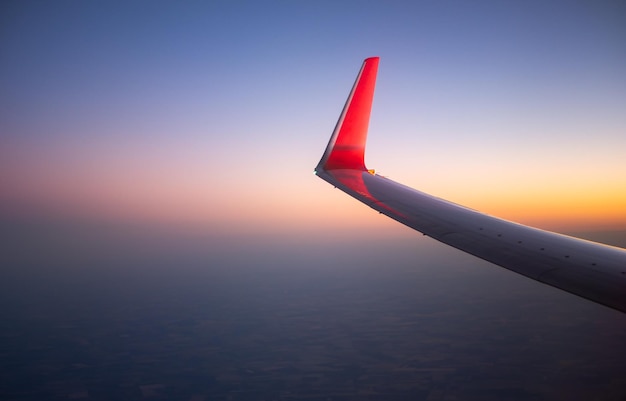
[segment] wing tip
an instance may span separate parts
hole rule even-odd
[[[339,169],[346,169],[367,170],[364,161],[365,146],[379,61],[379,56],[373,56],[365,59],[360,70],[326,149],[316,169],[328,170]]]

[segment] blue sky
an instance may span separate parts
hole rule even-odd
[[[626,49],[626,8],[621,2],[338,2],[25,2],[4,3],[0,37],[0,181],[0,211],[5,216],[116,221],[166,222],[225,230],[295,232],[331,228],[392,227],[373,212],[334,191],[312,174],[363,59],[374,54],[381,57],[366,163],[382,174],[428,192],[503,217],[551,229],[624,229],[626,225]]]

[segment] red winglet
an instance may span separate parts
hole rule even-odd
[[[364,154],[370,115],[378,67],[379,57],[372,57],[365,60],[358,75],[323,156],[317,167],[325,170],[342,169],[348,169],[367,170],[364,161]]]

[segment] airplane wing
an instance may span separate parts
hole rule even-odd
[[[619,248],[571,237],[526,226],[494,217],[427,194],[408,187],[376,174],[365,167],[364,156],[367,132],[378,66],[379,57],[365,59],[325,151],[315,170],[318,176],[358,200],[393,219],[441,242],[495,264],[541,282],[626,313],[626,249]]]

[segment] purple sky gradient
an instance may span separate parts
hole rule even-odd
[[[448,2],[368,4],[361,2],[269,2],[18,2],[3,3],[0,30],[0,212],[5,217],[178,223],[228,231],[290,233],[333,228],[389,227],[393,224],[330,188],[311,173],[322,153],[363,59],[377,54],[381,59],[366,161],[369,168],[414,187],[499,216],[552,229],[626,229],[626,7],[621,2],[525,2],[520,4]]]

